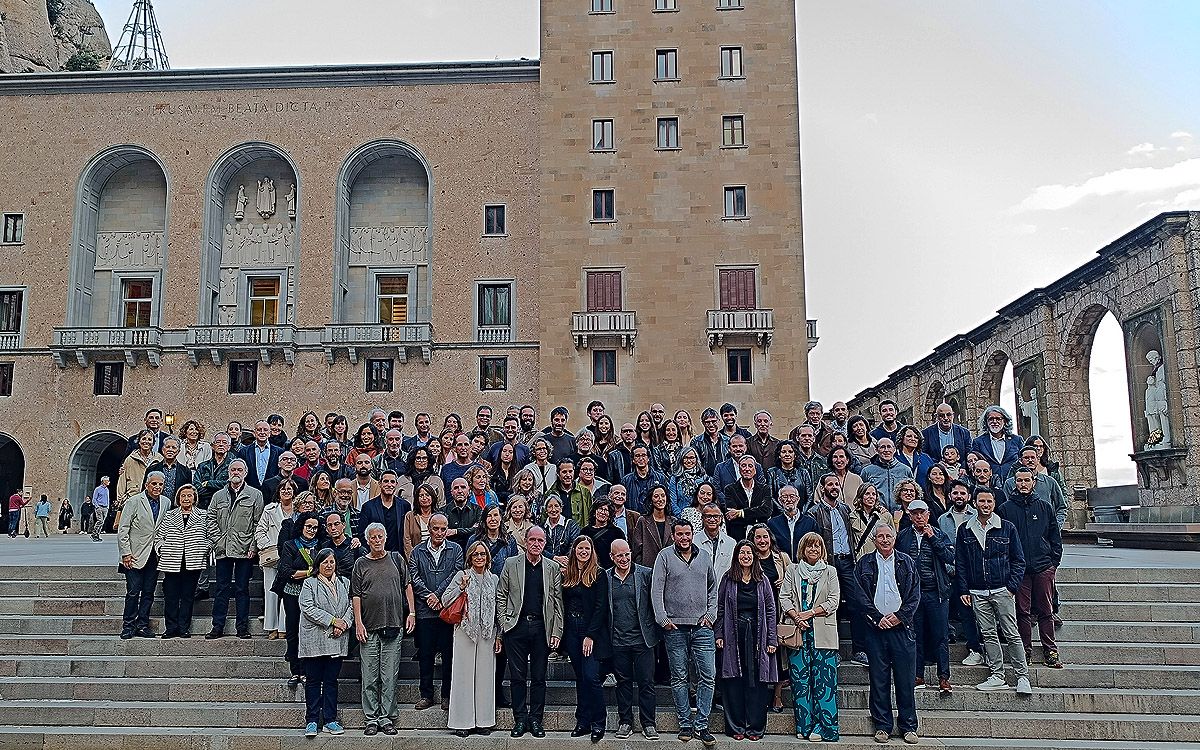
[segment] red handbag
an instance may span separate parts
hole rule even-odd
[[[439,611],[439,616],[442,621],[452,625],[459,625],[464,618],[467,602],[467,598],[464,591],[448,606]]]

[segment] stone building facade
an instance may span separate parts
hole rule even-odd
[[[657,12],[668,0],[613,5],[605,0],[543,0],[542,61],[0,76],[6,161],[0,196],[5,232],[0,249],[0,475],[0,492],[21,486],[78,501],[96,476],[98,459],[135,428],[148,405],[211,426],[279,411],[292,423],[307,406],[360,418],[371,407],[469,413],[478,405],[534,404],[543,416],[556,404],[567,404],[577,430],[588,399],[603,399],[613,414],[629,419],[653,400],[692,410],[723,401],[774,408],[780,422],[794,422],[807,395],[807,353],[814,334],[806,319],[803,289],[794,14],[791,2],[722,0]],[[607,72],[615,82],[592,82],[595,51],[613,51]],[[660,50],[675,50],[677,67],[656,76]],[[610,141],[594,146],[593,120],[609,120]],[[675,124],[657,140],[667,113]]]

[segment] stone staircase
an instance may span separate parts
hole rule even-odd
[[[405,659],[401,671],[401,735],[364,738],[358,700],[358,663],[348,659],[342,675],[342,718],[350,731],[342,737],[302,738],[302,692],[287,689],[282,641],[265,640],[255,619],[253,640],[118,640],[124,585],[113,566],[0,566],[0,748],[163,748],[195,750],[287,750],[304,746],[416,748],[415,742],[449,749],[568,743],[585,748],[587,739],[569,740],[575,695],[568,662],[551,662],[546,740],[511,740],[505,732],[459,740],[444,729],[445,714],[438,709],[415,712],[417,664]],[[1013,692],[981,693],[969,687],[987,676],[983,667],[961,667],[962,648],[952,649],[954,694],[944,698],[935,690],[917,692],[923,745],[963,748],[1090,748],[1101,750],[1200,748],[1200,628],[1193,614],[1200,605],[1200,569],[1130,569],[1072,568],[1059,571],[1064,626],[1059,632],[1060,652],[1069,667],[1055,671],[1035,662],[1030,673],[1036,694],[1020,699]],[[840,669],[842,747],[870,748],[866,668],[846,663]],[[789,712],[769,716],[768,746],[796,745]],[[659,726],[665,743],[675,743],[669,690],[659,688]],[[193,633],[207,633],[211,601],[198,602]],[[620,742],[610,733],[603,743],[650,747],[639,735]],[[501,729],[511,725],[511,713],[500,710]],[[162,630],[160,601],[152,625]],[[610,730],[616,726],[610,689]],[[720,710],[714,711],[714,731],[720,728]],[[257,598],[251,611],[262,611]]]

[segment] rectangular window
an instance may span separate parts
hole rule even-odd
[[[744,115],[730,115],[722,117],[722,145],[726,147],[741,147],[746,145],[745,136]]]
[[[0,397],[6,397],[12,395],[14,373],[14,363],[9,362],[7,363],[0,363]]]
[[[505,284],[479,284],[478,289],[478,326],[511,326],[512,316],[512,284]]]
[[[745,186],[727,186],[724,190],[724,218],[747,218],[746,191]]]
[[[717,9],[738,9],[743,8],[743,0],[717,0]]]
[[[248,282],[249,316],[248,325],[257,326],[277,325],[280,299],[280,277],[249,277]]]
[[[743,77],[742,57],[742,47],[722,47],[720,53],[720,78],[739,78]]]
[[[733,384],[740,383],[752,383],[751,362],[751,350],[744,349],[727,349],[727,358],[729,383]]]
[[[752,310],[757,308],[755,269],[751,268],[721,268],[718,273],[720,310]]]
[[[381,275],[377,278],[378,323],[394,325],[408,323],[408,289],[409,277],[406,273],[398,275]]]
[[[615,350],[593,350],[592,354],[593,384],[597,385],[604,384],[617,385],[616,354]]]
[[[677,65],[678,53],[676,49],[661,49],[656,51],[656,69],[655,80],[678,80],[678,69]]]
[[[622,310],[622,271],[587,271],[586,276],[586,312],[618,312]]]
[[[591,0],[591,12],[596,13],[609,13],[613,12],[613,0]]]
[[[662,149],[679,149],[679,125],[678,118],[672,117],[670,118],[659,118],[657,122],[657,148]]]
[[[230,394],[253,394],[257,392],[257,382],[258,360],[230,360],[229,365],[229,378],[228,389]]]
[[[23,243],[23,230],[24,218],[23,214],[3,214],[3,226],[2,239],[0,239],[0,243],[5,244],[19,244]]]
[[[123,325],[127,328],[146,328],[152,325],[152,317],[153,283],[151,279],[123,279],[122,284],[122,299]]]
[[[484,234],[494,236],[506,235],[506,207],[503,205],[489,205],[485,207],[485,214],[484,218],[485,222]]]
[[[611,82],[615,81],[614,72],[614,53],[611,51],[592,52],[592,82]]]
[[[611,119],[596,119],[592,121],[592,151],[611,151],[615,149],[614,142],[614,121]]]
[[[615,221],[615,191],[612,189],[598,189],[593,191],[593,206],[592,221]]]
[[[124,363],[114,362],[101,362],[95,364],[94,383],[94,395],[101,396],[118,396],[122,394],[123,386],[123,377]]]
[[[654,0],[654,11],[670,11],[677,10],[677,0]]]
[[[393,375],[394,359],[366,359],[366,379],[365,388],[367,392],[393,392]]]
[[[0,292],[0,333],[20,333],[22,327],[23,301],[23,290],[6,290]]]
[[[480,391],[502,391],[507,390],[507,357],[480,357]]]

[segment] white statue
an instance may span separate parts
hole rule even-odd
[[[1146,359],[1154,369],[1154,374],[1147,378],[1147,387],[1145,393],[1145,415],[1149,430],[1144,450],[1168,449],[1172,447],[1171,429],[1170,425],[1165,365],[1159,352],[1151,349],[1146,355]]]
[[[287,212],[290,219],[296,219],[296,186],[293,182],[285,198],[287,205]]]
[[[1022,416],[1030,420],[1030,436],[1041,435],[1038,406],[1037,391],[1036,387],[1029,388],[1029,400],[1018,399],[1019,403],[1019,410]]]
[[[268,176],[258,181],[258,192],[256,206],[257,213],[265,220],[270,218],[275,213],[276,205],[276,201],[275,188],[272,180]]]
[[[235,220],[240,221],[244,219],[246,205],[248,201],[244,185],[240,185],[239,188],[236,201],[236,207],[234,216]]]

